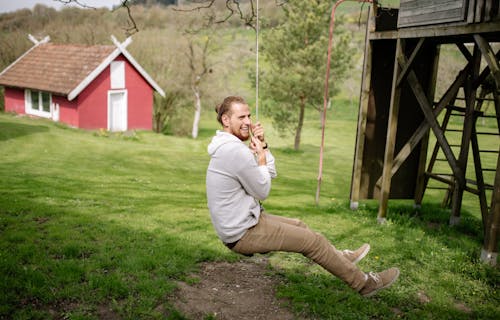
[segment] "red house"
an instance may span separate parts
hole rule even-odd
[[[60,45],[48,43],[50,38],[39,41],[30,36],[35,45],[0,73],[0,85],[5,86],[5,111],[53,119],[75,127],[86,129],[106,129],[110,131],[122,131],[138,129],[152,130],[153,90],[165,97],[164,92],[136,61],[125,48],[131,41],[131,37],[121,44],[113,37],[114,46],[97,45],[93,46],[73,45]]]

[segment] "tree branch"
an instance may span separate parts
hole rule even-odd
[[[62,3],[66,5],[73,3],[74,3],[81,7],[86,8],[96,9],[95,7],[89,6],[84,3],[83,3],[79,0],[55,0]]]
[[[127,37],[139,32],[139,30],[133,17],[129,6],[129,0],[122,0],[121,5],[121,7],[125,7],[127,11],[128,17],[128,25],[129,25],[125,30]]]
[[[135,33],[139,32],[139,30],[130,10],[130,0],[121,0],[121,5],[113,10],[114,11],[122,7],[126,8],[128,16],[128,27],[124,28],[127,37],[132,35]],[[97,9],[97,8],[87,5],[84,1],[86,0],[53,0],[65,4],[63,5],[67,5],[73,3],[79,6],[79,7],[91,9]],[[211,0],[214,1],[216,0]]]
[[[218,19],[214,16],[209,16],[209,24],[214,23],[218,24],[223,23],[229,20],[232,16],[238,15],[241,20],[243,20],[245,25],[250,27],[256,29],[255,23],[256,17],[256,10],[254,4],[254,0],[250,0],[250,12],[246,14],[242,8],[239,0],[225,0],[225,6],[228,12],[224,18]],[[188,8],[184,9],[173,8],[174,11],[185,12],[199,11],[211,8],[215,4],[216,0],[200,0],[195,3],[200,4],[192,8]]]

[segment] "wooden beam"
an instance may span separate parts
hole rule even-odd
[[[429,177],[432,173],[432,171],[436,162],[439,150],[439,145],[437,142],[434,146],[428,165],[424,181],[424,184],[420,194],[416,194],[416,201],[417,201],[421,202],[423,198],[429,179]],[[448,109],[443,118],[441,125],[442,131],[443,129],[444,131],[448,124],[451,114],[451,110]],[[449,191],[451,187],[451,185],[446,189]],[[425,125],[428,122],[424,122]]]
[[[481,260],[492,265],[496,265],[498,253],[498,239],[500,236],[500,146],[497,161],[497,165],[495,178],[493,191],[491,197],[490,211],[485,235],[484,243],[481,255]],[[500,121],[500,96],[499,92],[494,92],[495,102],[495,106],[497,121]],[[499,133],[500,131],[500,122],[497,122]]]
[[[499,63],[491,47],[487,41],[480,34],[474,35],[474,39],[481,52],[487,63],[495,80],[497,90],[500,90],[500,68]]]
[[[465,58],[469,61],[472,59],[472,55],[466,47],[462,42],[458,42],[460,43],[456,43],[456,45],[459,49]]]
[[[429,130],[425,130],[425,134],[421,139],[418,166],[417,176],[415,189],[414,196],[414,200],[415,206],[420,207],[422,202],[423,196],[427,183],[427,178],[425,174],[426,170],[426,163],[428,151],[429,141]],[[430,85],[428,89],[428,94],[427,94],[429,101],[434,101],[434,99],[436,88],[439,65],[440,55],[440,45],[434,45],[435,51],[432,72],[432,76],[430,81]],[[407,158],[408,156],[404,157]]]
[[[478,0],[469,0],[469,6],[468,11],[467,22],[471,24],[474,23],[475,15],[476,1]]]
[[[493,5],[492,2],[494,1],[488,0],[490,1],[486,1],[485,8],[484,12],[485,10],[484,20],[486,21],[490,21],[493,17],[491,16],[492,6]]]
[[[379,223],[385,223],[386,219],[385,219],[390,191],[391,183],[391,173],[394,153],[396,138],[401,88],[397,86],[397,80],[401,71],[400,63],[398,63],[399,57],[404,55],[405,40],[401,39],[397,39],[396,48],[396,54],[394,63],[392,87],[391,92],[391,98],[387,130],[382,179],[382,185],[380,194],[378,215],[377,219]]]
[[[500,92],[496,91],[498,92],[493,92],[495,109],[496,110],[496,114],[497,126],[500,132]]]
[[[474,115],[476,95],[476,88],[473,87],[473,82],[478,78],[479,74],[481,59],[481,55],[477,45],[476,45],[473,52],[472,67],[470,71],[464,87],[466,107],[463,122],[463,126],[459,156],[457,162],[459,168],[465,180],[465,177],[469,153],[469,149],[474,122]],[[454,186],[451,211],[450,224],[454,225],[458,223],[460,218],[463,194],[465,189],[465,184],[458,183]]]
[[[465,185],[465,178],[462,171],[457,164],[457,161],[446,138],[439,125],[434,115],[431,104],[426,96],[424,91],[414,71],[412,69],[408,75],[407,80],[417,100],[426,119],[435,135],[437,140],[441,147],[459,184],[463,186]],[[406,57],[399,56],[399,64],[406,64]]]
[[[452,43],[456,42],[455,36],[459,37],[468,36],[475,34],[489,33],[489,35],[497,39],[500,38],[500,20],[496,20],[496,21],[466,24],[462,23],[438,25],[433,25],[411,28],[403,28],[396,31],[383,31],[370,33],[370,39],[373,40],[394,39],[401,38],[415,38],[430,37],[435,38],[432,40],[441,43]],[[470,42],[472,42],[473,38],[470,38]]]
[[[408,61],[408,63],[402,68],[401,73],[398,78],[397,80],[397,84],[395,84],[399,87],[413,64],[417,55],[422,47],[425,41],[425,38],[420,38]]]
[[[483,231],[484,235],[487,231],[488,219],[488,207],[486,199],[486,194],[484,184],[484,179],[482,169],[481,158],[480,156],[479,145],[476,132],[475,124],[477,120],[476,116],[474,120],[474,125],[471,138],[471,145],[473,154],[475,174],[480,206],[483,225]]]
[[[476,6],[475,19],[474,17],[475,22],[479,22],[483,21],[484,15],[484,5],[485,0],[476,0],[477,4]]]
[[[490,66],[486,66],[479,76],[473,83],[473,88],[478,88],[486,79],[489,75],[491,71],[489,67]],[[500,48],[495,55],[496,60],[500,59]]]
[[[429,121],[423,121],[401,149],[394,159],[391,175],[395,174],[404,162],[428,131],[430,127]],[[454,100],[459,90],[463,85],[468,75],[468,69],[471,63],[469,63],[460,71],[455,80],[448,89],[433,110],[433,115],[435,119],[449,103]],[[382,176],[376,182],[376,186],[381,186]]]
[[[367,116],[371,86],[372,60],[372,46],[368,36],[369,28],[370,27],[367,23],[365,38],[365,51],[363,65],[363,70],[361,87],[357,129],[355,149],[355,153],[351,183],[350,204],[350,208],[354,210],[358,209],[361,180],[361,174],[363,162],[364,143],[365,141]],[[371,10],[369,10],[369,21],[371,14]]]
[[[492,196],[490,213],[482,251],[481,254],[481,260],[486,263],[493,265],[497,265],[498,247],[498,239],[500,235],[500,148],[499,151],[499,156],[497,160],[497,166],[493,191]],[[496,116],[500,116],[498,112]]]

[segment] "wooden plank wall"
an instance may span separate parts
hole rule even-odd
[[[366,124],[362,136],[363,150],[359,186],[359,193],[356,201],[363,199],[378,199],[380,195],[380,186],[376,184],[383,172],[385,149],[387,137],[388,121],[390,114],[391,93],[396,46],[396,40],[391,39],[371,41],[371,63],[369,96],[366,109]],[[399,153],[409,139],[424,120],[424,116],[421,110],[409,84],[405,82],[401,85],[400,108],[397,123],[397,135],[395,141],[395,154]],[[415,187],[419,172],[421,147],[416,147],[393,176],[389,195],[390,199],[413,199],[415,195]],[[434,62],[437,54],[435,45],[430,43],[422,48],[414,63],[413,67],[424,88],[428,89],[433,86]],[[406,40],[405,55],[410,55],[418,41],[412,40]],[[358,133],[362,130],[358,127]]]
[[[500,20],[500,8],[498,0],[469,0],[469,8],[467,18],[467,23],[475,23],[488,22],[498,20]]]
[[[468,0],[400,0],[400,6],[398,23],[398,27],[418,26],[425,25],[465,21],[467,9]]]
[[[400,0],[400,7],[398,21],[398,28],[448,23],[480,23],[500,20],[499,0]]]

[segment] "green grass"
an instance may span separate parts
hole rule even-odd
[[[129,136],[72,129],[49,121],[0,114],[0,319],[94,319],[105,318],[104,309],[123,319],[178,319],[182,317],[167,300],[175,287],[175,280],[187,280],[203,261],[234,261],[241,258],[225,248],[217,238],[210,223],[205,194],[205,171],[209,160],[206,147],[217,126],[215,120],[204,118],[198,140],[139,132]],[[372,251],[359,265],[366,271],[398,266],[402,275],[395,286],[370,299],[361,298],[337,279],[299,255],[279,253],[269,254],[275,275],[285,280],[276,294],[287,299],[297,315],[321,319],[495,319],[500,315],[499,270],[480,263],[478,257],[482,243],[478,206],[466,197],[461,225],[448,227],[449,211],[438,206],[443,194],[426,194],[423,207],[417,215],[410,201],[390,201],[387,225],[376,224],[377,202],[363,201],[358,211],[351,211],[348,204],[356,121],[347,110],[335,110],[329,113],[324,172],[320,205],[314,205],[320,137],[319,119],[313,115],[306,120],[301,151],[292,151],[293,140],[279,138],[264,118],[269,143],[277,160],[278,178],[274,181],[271,196],[264,204],[271,213],[298,217],[330,239],[340,248],[355,247],[366,241],[372,243]]]

